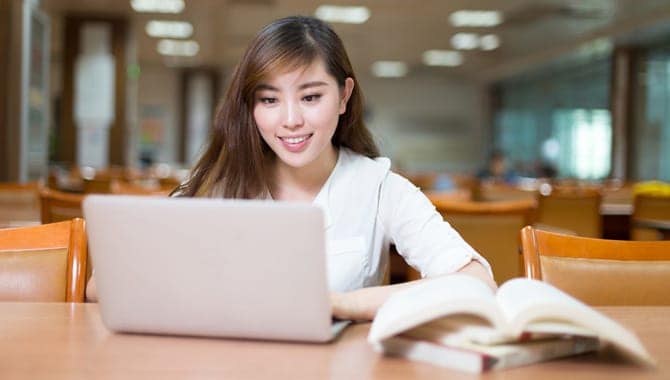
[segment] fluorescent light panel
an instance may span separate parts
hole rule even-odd
[[[346,6],[322,5],[317,8],[315,12],[316,17],[328,22],[334,22],[356,24],[360,24],[366,22],[370,16],[370,11],[367,7],[361,6]]]
[[[157,42],[157,49],[159,53],[163,55],[174,56],[194,56],[198,53],[199,49],[199,45],[196,41],[190,40],[181,40],[163,39]]]
[[[449,22],[455,27],[494,27],[502,23],[503,17],[500,11],[490,10],[459,10],[449,15]]]
[[[153,20],[146,23],[145,30],[150,37],[169,38],[188,38],[192,36],[193,32],[193,27],[191,23],[183,21],[163,21]]]
[[[452,46],[457,49],[462,50],[473,50],[478,48],[480,43],[479,42],[479,36],[474,33],[457,33],[452,36],[451,41]]]
[[[476,49],[487,50],[494,50],[500,46],[500,41],[498,36],[494,34],[489,34],[481,36],[475,33],[467,33],[461,32],[453,35],[451,39],[451,43],[453,47],[459,50],[472,50]]]
[[[408,71],[408,66],[405,62],[399,61],[378,61],[374,62],[371,68],[372,72],[376,77],[391,78],[395,78],[402,77],[406,75]]]
[[[483,35],[479,40],[479,44],[481,49],[484,50],[493,50],[497,49],[500,45],[500,40],[498,36],[494,34]]]
[[[131,0],[130,2],[133,9],[138,12],[169,13],[179,13],[183,10],[185,5],[183,0]]]
[[[461,53],[456,51],[446,50],[428,50],[423,53],[422,57],[423,61],[426,65],[433,66],[458,66],[462,64],[464,59]]]

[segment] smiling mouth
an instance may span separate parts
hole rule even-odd
[[[303,142],[312,136],[312,133],[307,135],[295,137],[279,137],[282,141],[288,144],[294,145],[299,144]]]
[[[281,142],[283,146],[288,152],[295,153],[299,153],[307,149],[313,135],[313,133],[300,136],[293,136],[277,137]]]

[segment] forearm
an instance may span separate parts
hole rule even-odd
[[[391,285],[364,288],[344,293],[331,293],[332,312],[334,316],[341,319],[360,320],[372,320],[383,303],[394,293],[401,290],[419,283],[431,280],[431,277],[419,280]],[[496,289],[496,285],[486,269],[478,261],[472,261],[457,272],[474,276],[488,284],[492,289]]]

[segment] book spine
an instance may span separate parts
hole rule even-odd
[[[509,355],[504,355],[497,357],[490,368],[485,368],[485,370],[492,369],[498,369],[516,367],[522,366],[543,361],[585,353],[597,350],[600,345],[598,338],[586,337],[573,337],[564,339],[553,339],[542,341],[532,341],[519,344],[517,349],[510,351]]]
[[[473,373],[480,373],[489,368],[495,363],[496,359],[486,355],[471,351],[447,347],[429,342],[403,338],[397,336],[388,339],[375,346],[376,350],[390,356],[402,357],[410,360],[423,362],[447,368]]]

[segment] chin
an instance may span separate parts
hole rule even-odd
[[[303,154],[292,154],[288,153],[288,154],[284,153],[284,154],[278,156],[279,160],[286,165],[293,168],[301,168],[307,166],[315,160],[310,158]]]

